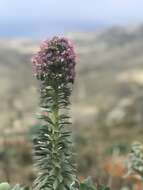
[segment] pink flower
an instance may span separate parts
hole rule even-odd
[[[53,37],[52,39],[44,41],[41,45],[40,47],[40,51],[39,51],[34,55],[32,60],[33,66],[33,71],[35,76],[39,79],[44,79],[50,77],[54,77],[58,79],[63,79],[68,81],[69,82],[74,82],[75,74],[75,70],[76,58],[74,50],[73,45],[70,41],[65,38],[61,37]]]

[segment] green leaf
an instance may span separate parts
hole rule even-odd
[[[110,188],[109,187],[101,186],[101,188],[100,186],[98,190],[110,190]]]
[[[28,186],[22,187],[18,184],[14,186],[11,190],[30,190],[30,187]]]
[[[57,177],[60,183],[65,179],[63,177],[60,173]]]
[[[84,181],[80,183],[80,187],[79,190],[97,190],[95,186],[94,185],[93,181],[92,181],[91,177],[88,177],[88,178],[84,180]]]
[[[9,184],[10,183],[5,182],[1,182],[3,183],[0,183],[0,190],[10,190],[11,188]]]
[[[53,184],[53,189],[56,190],[58,187],[59,183],[57,179],[56,178]]]

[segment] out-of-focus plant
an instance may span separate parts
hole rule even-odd
[[[133,143],[131,147],[131,151],[128,164],[128,174],[126,175],[129,175],[133,173],[136,173],[140,175],[143,181],[143,146],[140,142],[136,142],[134,143]]]
[[[109,187],[106,187],[101,185],[97,187],[95,186],[91,178],[92,177],[88,177],[88,178],[81,182],[80,185],[79,190],[110,190]]]
[[[13,187],[11,187],[9,183],[5,182],[1,182],[3,183],[0,183],[0,190],[30,190],[30,188],[28,186],[24,187],[23,187],[18,184]]]
[[[5,182],[1,182],[3,183],[0,183],[0,190],[10,190],[11,188],[9,184],[10,183]]]

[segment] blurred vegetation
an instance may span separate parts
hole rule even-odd
[[[126,172],[125,162],[131,141],[137,140],[142,142],[143,122],[143,30],[143,26],[141,25],[135,28],[127,27],[125,28],[117,27],[94,33],[89,33],[67,34],[75,43],[77,51],[77,58],[79,63],[77,66],[77,78],[72,99],[73,131],[73,135],[75,139],[75,145],[77,154],[78,168],[80,178],[82,179],[89,175],[94,176],[95,182],[99,176],[101,177],[99,183],[105,183],[110,185],[112,189],[120,190],[123,186],[126,190],[135,189],[137,185],[143,189],[142,185],[136,178],[128,179],[123,179]],[[0,115],[0,127],[1,131],[0,138],[0,180],[6,180],[23,184],[31,182],[35,176],[35,172],[32,167],[31,150],[31,144],[30,139],[32,134],[35,133],[38,126],[37,120],[35,118],[34,113],[37,113],[38,101],[36,85],[32,75],[30,60],[31,56],[38,46],[38,42],[30,40],[22,40],[14,39],[12,40],[0,39],[0,106],[1,110]]]

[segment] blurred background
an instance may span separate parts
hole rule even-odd
[[[139,140],[142,141],[143,125],[143,0],[90,0],[86,1],[80,0],[38,0],[40,1],[30,0],[21,1],[17,0],[0,0],[0,181],[7,180],[12,183],[31,184],[35,176],[35,171],[32,164],[31,151],[32,144],[30,140],[32,135],[39,126],[39,122],[35,116],[38,106],[38,96],[36,80],[32,77],[32,70],[30,60],[34,52],[37,52],[40,41],[55,35],[65,36],[71,39],[75,44],[77,55],[77,75],[72,98],[72,107],[71,111],[73,122],[73,133],[75,141],[75,148],[77,153],[78,175],[82,179],[89,175],[93,176],[94,180],[103,183],[110,185],[112,190],[142,190],[143,186],[139,179],[133,176],[125,180],[124,176],[126,172],[125,165],[131,142]]]

